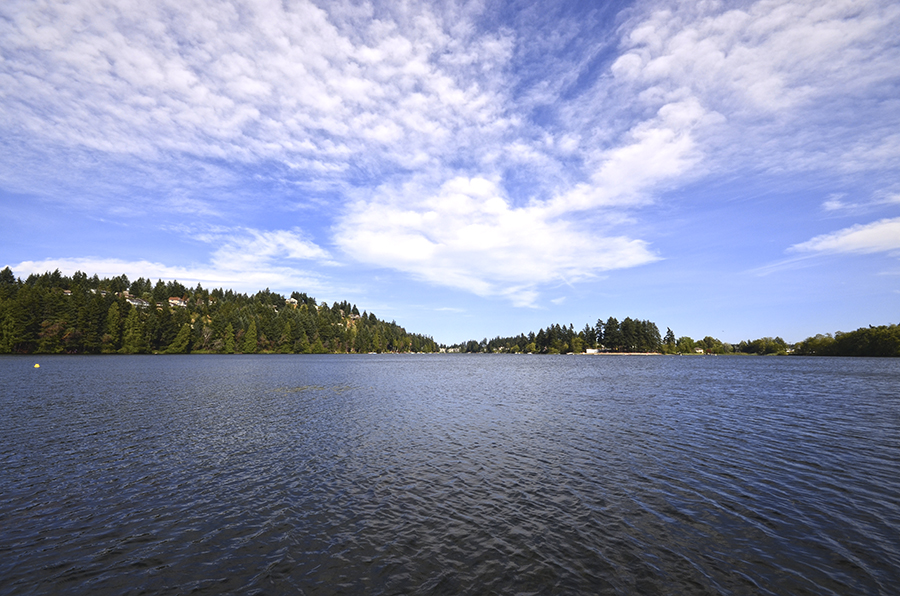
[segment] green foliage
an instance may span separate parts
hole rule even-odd
[[[778,337],[775,338],[767,337],[762,338],[750,341],[742,341],[737,347],[738,352],[761,355],[782,355],[787,354],[788,346],[782,338]]]
[[[225,331],[224,344],[224,353],[229,354],[233,354],[235,351],[235,338],[233,326],[230,322],[228,324]]]
[[[656,323],[627,318],[620,324],[617,319],[611,317],[605,322],[598,320],[596,327],[586,324],[581,331],[575,332],[573,323],[566,326],[554,324],[535,333],[523,334],[513,337],[485,339],[480,342],[471,340],[452,348],[461,352],[526,353],[556,354],[561,353],[583,353],[588,349],[601,349],[605,351],[626,352],[658,352],[661,348],[661,339]]]
[[[219,288],[207,292],[199,284],[192,290],[175,281],[165,282],[140,278],[132,282],[124,275],[102,279],[78,271],[69,278],[56,271],[17,279],[8,267],[0,270],[0,354],[65,353],[185,353],[196,350],[211,353],[258,352],[301,353],[434,352],[440,349],[431,337],[409,333],[393,321],[385,322],[345,301],[321,304],[304,293],[294,292],[289,300],[267,289],[251,296]],[[455,347],[458,351],[508,353],[578,353],[590,349],[614,352],[694,353],[697,348],[708,354],[749,354],[772,355],[791,353],[791,347],[781,337],[746,340],[734,346],[709,336],[697,341],[685,336],[677,338],[669,327],[663,340],[654,322],[636,319],[608,317],[575,333],[574,326],[554,324],[538,331],[505,338],[471,340]],[[891,325],[813,336],[794,346],[793,354],[832,356],[900,356],[900,325]],[[168,298],[183,298],[185,306],[170,306]],[[134,297],[147,301],[132,306]]]
[[[181,328],[172,343],[166,348],[165,352],[169,354],[180,354],[187,353],[189,350],[191,335],[191,324],[185,323]]]
[[[663,340],[663,345],[661,346],[663,353],[671,354],[676,352],[676,338],[674,333],[671,328],[667,327],[667,331]]]
[[[146,336],[143,318],[136,308],[132,308],[125,322],[123,345],[119,352],[126,354],[137,354],[149,352],[149,343]]]
[[[675,346],[676,352],[682,354],[687,354],[695,352],[695,343],[693,339],[688,336],[682,336],[676,340]]]
[[[122,324],[123,323],[118,302],[114,302],[109,308],[107,312],[106,323],[106,329],[102,339],[102,351],[105,353],[114,353],[121,347],[122,335],[123,331]]]
[[[250,296],[219,288],[208,292],[198,284],[193,290],[175,281],[154,283],[144,277],[131,282],[125,275],[101,279],[78,271],[71,277],[63,276],[59,271],[31,276],[23,282],[7,267],[0,271],[0,353],[184,353],[195,351],[210,353],[260,352],[303,353],[392,351],[436,352],[439,348],[431,337],[409,333],[394,322],[383,322],[371,313],[360,313],[357,307],[345,301],[319,305],[315,299],[299,292],[292,293],[293,302],[267,289]],[[184,305],[169,306],[169,298],[185,299]]]
[[[888,325],[875,327],[861,328],[851,332],[820,335],[808,338],[795,346],[795,353],[799,355],[840,356],[900,357],[900,325]]]
[[[250,325],[246,331],[244,337],[242,352],[245,353],[252,354],[257,352],[258,347],[257,328],[255,320],[251,321]]]

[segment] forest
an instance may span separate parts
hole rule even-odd
[[[793,345],[778,337],[765,337],[731,344],[710,336],[696,340],[687,336],[676,337],[670,327],[662,338],[655,322],[626,317],[621,322],[612,316],[606,320],[599,319],[594,325],[587,324],[577,333],[572,324],[568,326],[554,324],[538,331],[511,337],[468,341],[451,347],[450,351],[472,353],[534,353],[543,354],[580,353],[590,350],[613,353],[708,354],[723,355],[786,355],[900,357],[900,325],[893,325],[863,328],[850,332],[815,336]]]
[[[574,325],[551,324],[535,333],[470,341],[447,347],[439,345],[429,336],[408,332],[393,321],[389,324],[345,301],[329,305],[296,290],[289,298],[266,289],[251,295],[220,289],[188,288],[176,281],[129,280],[125,275],[103,279],[80,272],[68,277],[57,271],[30,275],[22,281],[7,267],[0,271],[0,354],[289,353],[447,352],[564,354],[591,351],[616,353],[800,355],[813,356],[900,356],[900,325],[872,326],[851,331],[816,335],[791,346],[780,337],[765,337],[731,344],[710,336],[695,340],[687,336],[677,337],[669,327],[663,336],[655,322],[628,317],[600,319],[576,332]]]
[[[655,322],[627,317],[621,321],[614,317],[610,317],[605,320],[599,318],[594,325],[587,324],[579,331],[575,331],[574,325],[564,326],[553,324],[534,332],[506,338],[485,339],[480,342],[473,340],[452,347],[452,351],[467,352],[497,352],[553,354],[564,353],[580,353],[590,350],[613,353],[709,354],[755,354],[762,355],[787,354],[792,348],[782,339],[769,337],[732,344],[708,336],[698,341],[687,336],[677,337],[669,327],[665,335],[661,335]]]
[[[394,322],[387,323],[347,302],[321,303],[303,293],[295,292],[288,298],[266,289],[251,296],[222,289],[187,288],[176,281],[153,283],[144,277],[130,282],[125,275],[102,279],[79,272],[68,278],[57,271],[18,280],[7,266],[0,273],[0,354],[14,354],[277,353],[436,352],[438,347],[431,337],[409,333]]]

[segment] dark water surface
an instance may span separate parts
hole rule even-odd
[[[736,357],[487,356],[209,356],[13,357],[0,359],[0,582],[2,594],[220,594],[599,594],[896,594],[900,586],[900,360]]]

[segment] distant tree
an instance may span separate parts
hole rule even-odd
[[[608,350],[615,351],[621,351],[624,346],[624,341],[618,320],[614,317],[609,317],[607,321],[603,325],[603,338],[602,343]]]
[[[293,353],[308,354],[311,350],[311,346],[306,332],[301,329],[298,331],[296,339],[293,346]]]
[[[257,328],[255,320],[251,322],[245,334],[243,343],[242,352],[250,354],[256,353],[258,348],[257,341],[258,341],[257,334]]]
[[[681,336],[676,342],[676,348],[678,353],[686,354],[694,352],[695,344],[694,340],[688,336]]]
[[[585,343],[581,337],[576,336],[572,338],[572,342],[570,347],[572,352],[577,353],[581,353],[585,351],[584,345]]]
[[[118,302],[114,302],[107,312],[105,332],[102,338],[102,346],[101,350],[106,353],[114,353],[121,347],[122,335],[122,319]]]
[[[674,352],[676,343],[676,339],[675,335],[671,329],[667,327],[667,331],[664,339],[664,343],[666,347],[668,353]]]
[[[137,354],[149,352],[149,344],[145,336],[145,331],[143,322],[140,314],[137,309],[132,308],[127,316],[124,327],[123,347],[119,351],[126,354]]]
[[[0,273],[0,301],[7,300],[13,298],[18,289],[18,284],[12,271],[9,267],[5,267]]]
[[[235,351],[235,336],[233,326],[230,322],[225,329],[224,342],[224,352],[227,354],[233,354]]]
[[[184,323],[172,343],[170,343],[166,350],[166,353],[171,354],[183,354],[189,351],[191,336],[191,327],[189,323]]]
[[[153,289],[152,294],[152,300],[156,303],[164,303],[170,297],[168,291],[166,284],[160,278]]]
[[[285,320],[283,326],[282,331],[277,343],[277,348],[279,353],[291,353],[293,350],[294,339],[291,324],[289,320]]]
[[[595,328],[589,325],[590,324],[586,324],[580,335],[584,343],[584,348],[595,348],[597,343],[596,338],[596,333]]]

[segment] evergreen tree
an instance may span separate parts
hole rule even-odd
[[[181,328],[171,344],[167,347],[166,352],[168,354],[181,354],[188,353],[191,337],[192,330],[190,324],[185,323]]]
[[[290,320],[285,319],[281,334],[278,341],[277,348],[279,353],[291,353],[293,349],[293,335]]]
[[[18,284],[12,271],[9,267],[5,267],[0,273],[0,301],[7,300],[13,298],[18,290]]]
[[[311,348],[306,332],[301,329],[297,334],[297,338],[294,344],[293,349],[293,353],[306,354],[310,353]]]
[[[149,352],[149,344],[145,335],[144,324],[140,314],[137,309],[132,308],[125,322],[123,341],[123,345],[119,352],[127,354],[139,354]]]
[[[224,352],[227,354],[234,354],[235,350],[235,336],[233,326],[230,322],[226,328],[224,338]]]
[[[245,333],[242,351],[244,353],[252,354],[257,352],[258,347],[257,328],[255,320],[250,322],[250,325]]]
[[[675,336],[671,328],[667,328],[667,332],[665,336],[664,342],[666,346],[666,351],[670,352],[674,351],[676,340]]]
[[[122,323],[119,306],[118,302],[114,302],[107,312],[105,332],[102,339],[102,351],[105,353],[111,353],[115,352],[121,347],[122,335]]]
[[[623,339],[618,320],[614,317],[609,317],[605,324],[603,326],[603,343],[606,348],[613,351],[621,351],[624,344]]]

